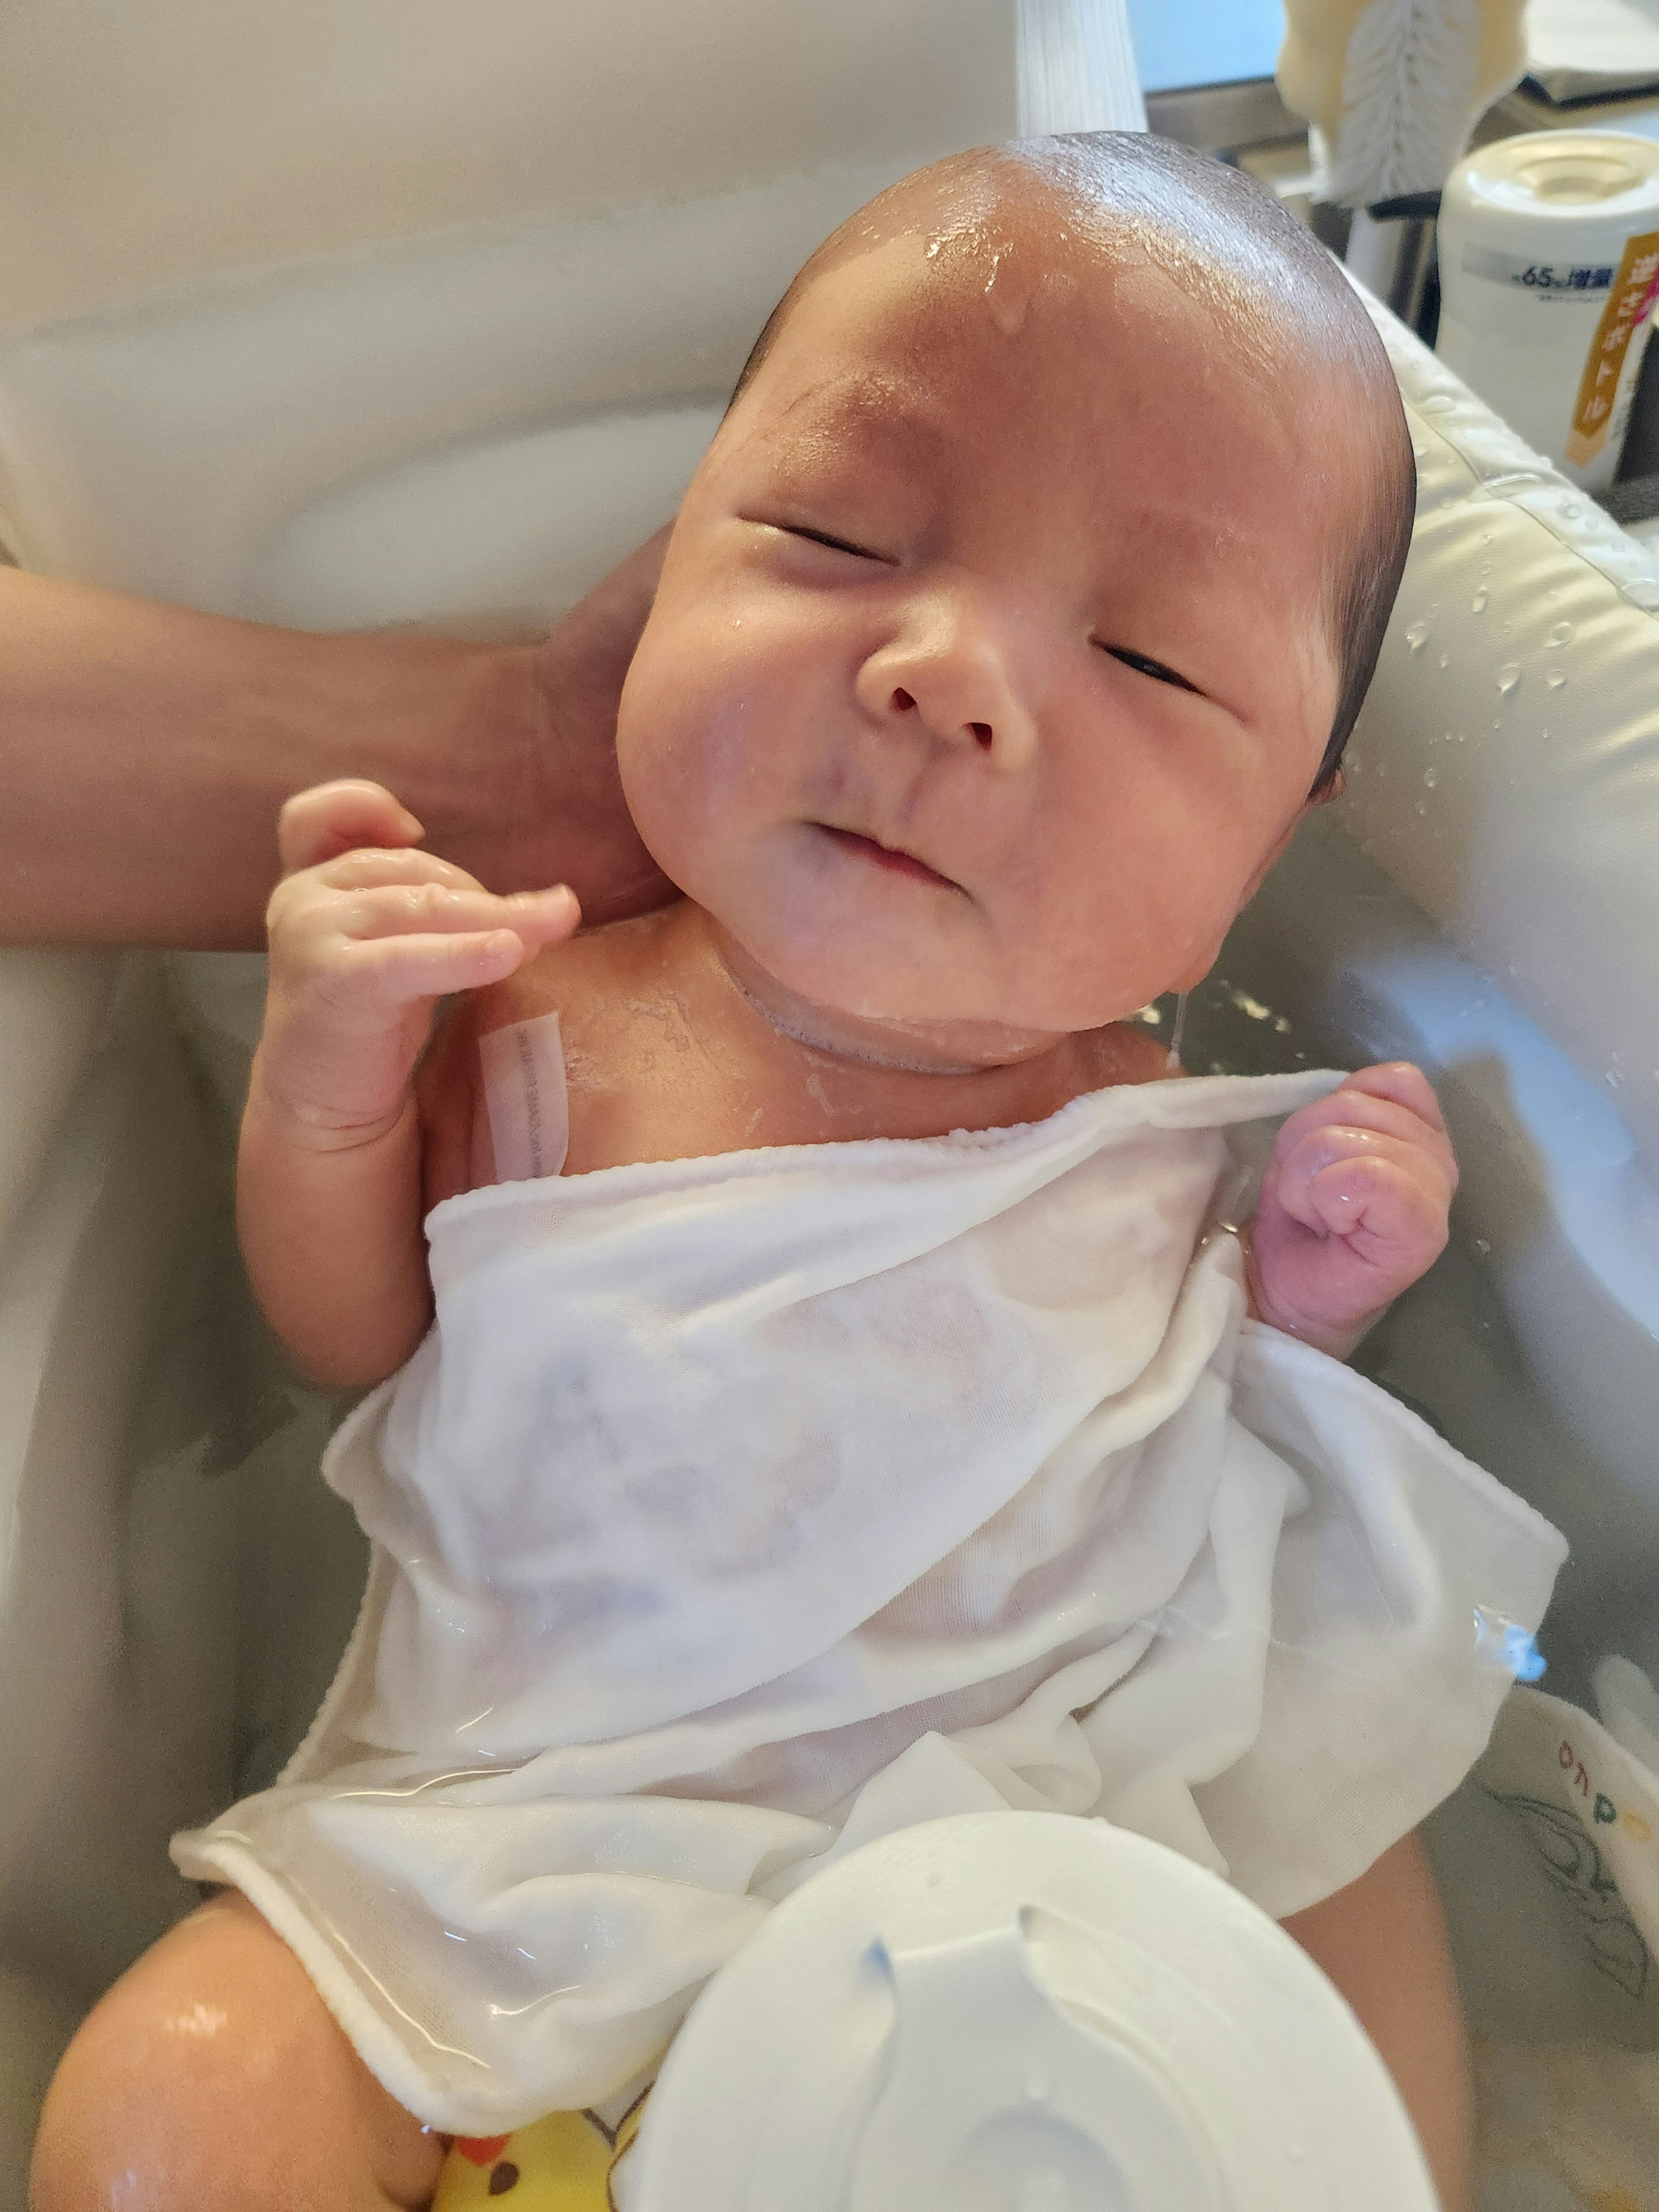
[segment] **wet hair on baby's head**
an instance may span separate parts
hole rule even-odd
[[[1173,142],[1143,133],[1097,132],[1026,140],[947,157],[897,183],[844,222],[804,264],[761,331],[732,391],[733,404],[756,376],[798,301],[818,276],[884,240],[909,231],[1020,217],[1051,219],[1111,246],[1142,251],[1224,317],[1237,343],[1277,369],[1291,359],[1333,378],[1332,404],[1343,409],[1344,436],[1356,447],[1361,490],[1356,517],[1333,554],[1327,580],[1328,613],[1337,650],[1340,691],[1328,739],[1310,795],[1328,794],[1373,674],[1409,548],[1417,489],[1412,443],[1388,355],[1366,310],[1337,263],[1273,194],[1241,171]]]

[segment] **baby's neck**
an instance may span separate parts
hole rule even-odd
[[[599,929],[554,947],[469,1007],[468,1020],[482,1030],[556,1010],[561,1014],[571,1109],[568,1172],[763,1147],[866,1139],[922,1138],[1042,1121],[1079,1094],[1110,1085],[1155,1081],[1165,1073],[1164,1049],[1148,1030],[1127,1024],[1046,1042],[1024,1057],[978,1064],[925,1050],[933,1041],[848,1031],[769,990],[765,977],[735,972],[708,915],[687,902]]]
[[[678,911],[677,925],[692,947],[702,939],[741,996],[777,1033],[817,1053],[877,1068],[913,1074],[961,1078],[1036,1062],[1067,1048],[1069,1036],[980,1021],[926,1021],[842,1012],[806,1000],[767,970],[707,912],[685,901]]]
[[[1154,1080],[1166,1072],[1157,1039],[1136,1025],[1114,1025],[1078,1036],[886,1024],[842,1015],[801,1000],[744,957],[702,908],[688,902],[617,931],[614,952],[637,980],[623,986],[638,1017],[611,1048],[629,1060],[643,1035],[653,1085],[667,1073],[673,1096],[660,1102],[676,1128],[643,1141],[693,1152],[871,1137],[913,1138],[1041,1121],[1079,1094],[1112,1084]]]

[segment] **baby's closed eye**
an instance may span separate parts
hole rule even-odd
[[[1200,687],[1166,665],[1132,649],[1096,640],[1096,643],[1104,653],[1125,665],[1155,680],[1200,696]]]
[[[779,525],[775,526],[788,536],[809,541],[861,559],[890,561],[891,556],[874,552],[867,548],[836,536],[820,529],[805,525]]]

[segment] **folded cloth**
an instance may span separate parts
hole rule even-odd
[[[1171,1080],[1080,1097],[1042,1124],[939,1138],[781,1148],[492,1187],[445,1202],[428,1221],[437,1319],[409,1365],[356,1409],[324,1460],[374,1541],[359,1626],[318,1721],[276,1784],[173,1845],[187,1875],[238,1884],[293,1946],[353,2043],[391,2092],[430,2125],[477,2138],[605,2098],[661,2050],[696,1991],[776,1899],[833,1854],[915,1820],[998,1804],[1100,1814],[1185,1851],[1283,1916],[1351,1881],[1447,1794],[1480,1752],[1510,1677],[1480,1617],[1536,1626],[1565,1548],[1555,1531],[1398,1403],[1333,1360],[1246,1320],[1237,1242],[1211,1218],[1259,1127],[1333,1088],[1332,1074]]]

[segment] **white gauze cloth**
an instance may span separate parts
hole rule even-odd
[[[1475,1616],[1536,1626],[1565,1548],[1553,1529],[1395,1401],[1334,1361],[1245,1319],[1237,1239],[1203,1235],[1247,1127],[1325,1094],[1337,1076],[1172,1080],[1084,1096],[1042,1123],[980,1133],[764,1150],[483,1188],[437,1206],[428,1222],[437,1321],[409,1365],[356,1409],[324,1460],[374,1543],[359,1626],[318,1721],[278,1783],[173,1846],[186,1875],[240,1886],[293,1947],[358,2051],[393,2095],[434,2127],[480,2136],[601,2099],[657,2055],[702,1984],[782,1894],[834,1853],[918,1819],[1001,1804],[1105,1815],[1224,1873],[1275,1915],[1298,1910],[1353,1879],[1449,1791],[1481,1751],[1510,1679]]]

